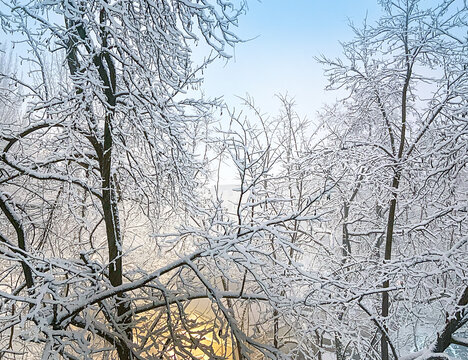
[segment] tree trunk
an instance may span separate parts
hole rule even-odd
[[[397,195],[396,191],[399,186],[400,173],[396,173],[393,179],[392,188],[394,190],[390,204],[389,214],[386,229],[386,237],[384,258],[386,261],[391,260],[393,237],[397,199]],[[388,328],[386,324],[386,319],[389,314],[389,295],[387,290],[390,286],[389,280],[385,280],[383,284],[382,300],[381,313],[383,320],[382,329],[388,336]],[[381,339],[381,356],[382,360],[389,360],[389,346],[386,334],[382,334]]]

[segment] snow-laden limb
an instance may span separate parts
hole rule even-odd
[[[465,346],[463,347],[468,347],[468,339],[466,339],[466,338],[453,335],[452,335],[451,339],[451,343],[456,345]]]
[[[429,350],[422,350],[418,352],[400,357],[400,360],[449,360],[452,358],[451,357],[445,354],[441,353],[435,353]]]

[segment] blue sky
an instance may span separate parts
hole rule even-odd
[[[233,57],[229,62],[222,61],[212,64],[204,73],[205,81],[203,90],[208,97],[223,97],[229,106],[238,106],[240,102],[236,97],[250,94],[263,111],[274,113],[279,105],[274,95],[280,93],[287,93],[295,98],[301,114],[306,114],[310,117],[327,101],[333,101],[335,94],[323,92],[326,83],[321,66],[313,58],[322,54],[333,57],[341,54],[339,42],[351,39],[352,35],[348,25],[349,21],[360,24],[367,15],[370,20],[378,18],[380,7],[377,0],[248,0],[249,11],[240,20],[236,32],[242,39],[251,40],[237,45],[234,50],[229,49]]]
[[[279,105],[274,95],[280,93],[295,97],[300,113],[312,117],[324,102],[333,101],[335,94],[323,92],[326,83],[321,66],[313,58],[322,54],[332,57],[341,55],[341,48],[339,42],[351,39],[352,35],[348,25],[350,20],[359,25],[367,15],[369,20],[377,19],[381,9],[376,0],[248,0],[249,11],[240,20],[236,32],[241,38],[249,41],[237,45],[234,50],[229,49],[233,57],[229,62],[222,61],[212,64],[204,73],[205,80],[203,90],[208,97],[223,97],[229,106],[238,106],[240,102],[236,97],[250,94],[263,111],[274,113]]]
[[[296,99],[297,107],[301,114],[312,117],[324,102],[332,101],[335,95],[331,93],[323,94],[326,83],[321,66],[313,58],[322,54],[333,57],[341,55],[340,41],[351,40],[352,34],[348,26],[350,20],[359,25],[367,16],[370,21],[378,18],[380,10],[377,0],[266,0],[261,1],[249,0],[249,12],[241,18],[237,33],[244,39],[254,39],[236,46],[233,58],[228,63],[220,62],[211,65],[205,73],[205,82],[204,91],[209,96],[223,96],[229,105],[238,106],[239,102],[235,96],[242,96],[249,93],[264,112],[275,113],[278,105],[273,95],[287,92]]]

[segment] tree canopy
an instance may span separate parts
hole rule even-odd
[[[208,0],[13,0],[0,7],[1,30],[26,52],[18,63],[5,47],[0,56],[0,358],[11,359],[290,359],[368,359],[433,360],[466,355],[468,310],[468,187],[468,7],[464,0],[447,0],[431,5],[421,0],[380,1],[384,14],[376,23],[352,27],[354,39],[343,44],[343,54],[338,60],[320,56],[331,90],[341,89],[344,98],[324,108],[314,121],[297,114],[293,98],[279,95],[280,109],[276,115],[267,115],[247,96],[242,111],[201,95],[204,69],[219,58],[229,58],[232,47],[243,43],[234,31],[247,6],[246,1]],[[223,195],[220,173],[228,168],[236,174],[235,184]],[[207,51],[201,64],[192,59],[195,45]]]

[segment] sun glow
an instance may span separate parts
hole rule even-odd
[[[138,328],[135,333],[144,355],[150,359],[180,360],[184,359],[209,360],[213,359],[224,360],[235,360],[234,356],[232,336],[226,324],[217,317],[209,307],[204,308],[198,304],[194,306],[190,306],[181,314],[176,306],[170,306],[168,311],[161,311],[144,314],[139,320],[146,325]]]

